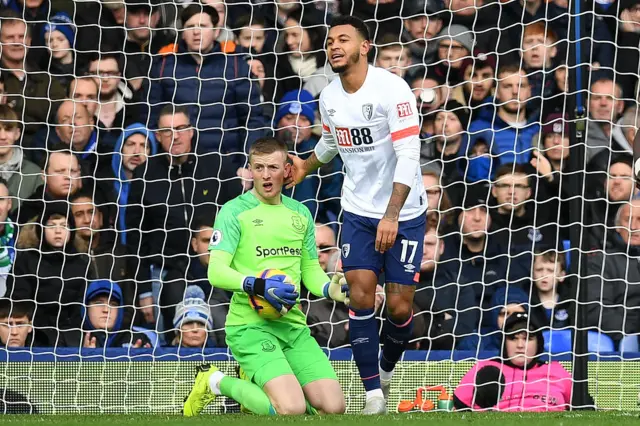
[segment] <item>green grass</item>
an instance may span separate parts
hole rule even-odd
[[[546,413],[437,413],[396,415],[369,417],[349,415],[317,417],[308,416],[292,417],[258,417],[247,415],[205,415],[195,418],[185,418],[176,416],[144,415],[129,416],[125,415],[77,416],[64,415],[34,416],[1,416],[0,424],[7,424],[24,426],[35,425],[87,425],[92,424],[114,426],[126,425],[147,426],[169,425],[176,426],[252,426],[266,421],[268,424],[289,425],[303,424],[307,426],[319,425],[354,426],[376,425],[383,426],[393,425],[448,426],[537,426],[611,426],[636,425],[640,424],[639,414],[631,412],[600,412]]]

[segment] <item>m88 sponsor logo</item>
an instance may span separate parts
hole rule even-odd
[[[374,141],[371,133],[371,129],[367,127],[361,128],[353,128],[335,127],[337,142],[339,147],[347,150],[348,151],[371,151],[375,148],[367,145],[372,145]],[[348,149],[354,147],[361,147],[358,149]]]

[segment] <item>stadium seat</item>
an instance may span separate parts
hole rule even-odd
[[[543,335],[545,344],[544,345],[545,351],[554,354],[564,353],[572,351],[572,335],[571,330],[544,330]],[[607,335],[594,331],[588,331],[588,353],[602,353],[615,351],[615,346],[613,340]]]

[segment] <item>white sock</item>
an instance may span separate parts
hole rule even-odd
[[[212,392],[216,395],[221,395],[220,386],[220,381],[226,376],[220,371],[216,371],[210,376],[209,381],[209,386]]]
[[[380,379],[386,381],[388,381],[392,379],[394,372],[394,370],[390,371],[392,372],[387,372],[385,371],[381,368],[379,368]]]
[[[384,397],[381,389],[378,388],[378,389],[371,390],[366,392],[366,400],[368,400],[372,398],[377,397],[383,398]]]

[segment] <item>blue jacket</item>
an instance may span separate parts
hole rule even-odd
[[[181,41],[176,52],[161,55],[154,60],[150,74],[151,80],[149,95],[151,110],[147,123],[149,128],[156,129],[160,109],[169,104],[189,106],[191,123],[199,131],[196,153],[218,152],[225,153],[246,153],[252,142],[265,134],[265,129],[269,127],[260,107],[260,87],[248,78],[250,71],[243,54],[235,53],[226,53],[221,50],[221,45],[216,43],[212,52],[204,56],[203,64],[198,64],[188,52],[185,45]]]
[[[477,175],[489,174],[481,178],[493,177],[497,168],[501,165],[511,163],[525,164],[530,161],[533,141],[533,137],[540,131],[540,127],[537,114],[531,114],[525,127],[517,129],[509,125],[496,114],[494,118],[489,119],[482,117],[472,122],[469,127],[470,136],[468,146],[461,145],[461,152],[469,152],[477,141],[482,140],[489,146],[491,157],[476,157],[477,160],[470,159],[469,168],[475,167],[474,161],[482,162],[483,172]]]
[[[343,180],[342,168],[343,164],[338,155],[332,161],[327,164],[322,166],[317,172],[309,176],[292,190],[284,190],[284,194],[293,198],[308,207],[313,217],[319,222],[326,223],[337,221],[340,210],[340,202]],[[318,141],[317,137],[313,136],[311,138],[298,144],[295,149],[299,154],[300,158],[305,159],[309,157],[313,151]]]
[[[145,136],[149,142],[151,155],[157,154],[158,148],[154,133],[150,131],[141,123],[135,123],[125,128],[118,140],[111,160],[111,167],[113,174],[116,178],[113,182],[113,189],[118,204],[117,229],[119,230],[120,240],[123,244],[126,244],[126,209],[128,204],[129,190],[131,185],[122,167],[122,158],[121,153],[122,147],[127,138],[135,134],[141,134]]]

